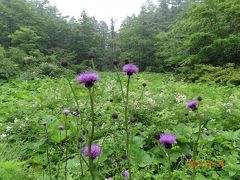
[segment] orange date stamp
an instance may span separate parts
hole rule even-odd
[[[211,168],[216,167],[220,168],[224,167],[224,161],[222,160],[218,160],[220,161],[215,162],[211,160],[204,160],[206,161],[199,160],[201,161],[195,160],[189,160],[188,165],[190,165],[188,166],[192,168],[195,167],[206,167]]]

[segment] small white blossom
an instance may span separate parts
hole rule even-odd
[[[130,97],[131,96],[135,96],[137,94],[134,92],[129,92]]]
[[[159,95],[161,97],[163,97],[165,95],[162,91]]]
[[[2,134],[1,133],[0,138],[2,141],[6,136],[7,138],[7,134]]]
[[[175,94],[175,99],[177,103],[180,103],[185,101],[187,97],[186,96],[186,95],[178,93]]]
[[[76,166],[80,166],[80,163],[76,163]]]
[[[107,84],[107,89],[105,89],[109,92],[112,91],[113,88],[111,84],[109,84],[108,86]]]
[[[6,131],[9,131],[13,128],[11,126],[7,126],[6,129]]]
[[[146,96],[150,96],[152,94],[148,91],[147,91],[143,94]]]
[[[21,123],[19,127],[21,128],[25,127],[25,124],[22,123],[22,125]]]

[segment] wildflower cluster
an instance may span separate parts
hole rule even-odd
[[[134,164],[133,159],[135,148],[134,143],[134,138],[146,132],[147,125],[138,129],[133,126],[139,126],[137,117],[133,116],[130,111],[131,106],[137,109],[147,110],[150,107],[155,107],[157,102],[154,98],[153,94],[149,89],[149,83],[143,79],[139,81],[139,86],[142,91],[141,97],[136,92],[131,90],[131,81],[139,71],[138,67],[126,60],[122,68],[122,75],[118,74],[119,62],[114,58],[112,64],[116,70],[117,78],[121,92],[121,99],[115,95],[113,83],[117,82],[113,80],[105,86],[105,91],[111,95],[105,99],[109,107],[107,107],[108,115],[103,117],[108,118],[112,124],[112,129],[107,129],[109,122],[99,122],[98,113],[96,107],[96,103],[102,103],[103,99],[99,100],[96,86],[100,78],[98,74],[94,69],[94,63],[92,71],[83,72],[76,76],[77,83],[84,86],[84,90],[89,94],[88,98],[89,106],[80,107],[78,100],[78,93],[76,93],[70,81],[68,81],[75,101],[74,110],[72,110],[62,107],[62,117],[65,121],[58,125],[60,148],[62,150],[64,165],[63,172],[65,179],[67,179],[69,166],[68,162],[71,157],[71,153],[75,151],[79,157],[77,165],[80,169],[81,179],[88,177],[93,180],[99,178],[101,172],[97,172],[102,164],[99,161],[101,156],[109,153],[113,157],[116,155],[112,152],[105,150],[107,138],[99,139],[99,132],[103,130],[107,137],[111,137],[113,131],[117,128],[122,129],[122,134],[117,137],[122,139],[124,146],[117,149],[120,153],[116,161],[120,172],[111,171],[103,175],[105,179],[110,180],[120,176],[125,179],[133,180],[137,178],[134,172],[136,170],[132,167]],[[162,153],[165,154],[166,162],[160,169],[167,169],[164,171],[168,172],[168,178],[172,180],[172,173],[174,173],[172,156],[177,148],[179,148],[179,141],[181,141],[175,130],[169,128],[170,131],[165,132],[161,130],[151,135],[155,140],[155,144]],[[195,135],[191,134],[191,144],[188,151],[183,153],[183,161],[188,162],[195,162],[198,150],[198,141],[204,125],[199,120],[199,130]],[[51,165],[53,165],[51,161],[50,135],[51,123],[44,121],[40,123],[44,128],[47,147],[46,149],[48,173],[51,180]],[[198,114],[199,105],[203,98],[199,96],[194,100],[189,101],[185,106],[189,110],[186,114],[188,119],[193,114]],[[187,96],[179,93],[175,93],[175,97],[176,103],[186,102]],[[167,100],[166,90],[165,92],[159,91],[157,96]],[[93,61],[96,57],[95,52],[91,52],[87,56]],[[74,137],[76,141],[76,150],[73,151],[71,139]],[[136,96],[140,100],[144,99],[144,103],[139,103],[139,101],[132,101]],[[123,108],[116,108],[115,103],[122,103]],[[65,62],[61,62],[63,67],[67,66]],[[196,173],[193,167],[193,178]],[[89,171],[87,176],[85,173],[86,169]],[[142,154],[144,155],[145,151],[141,149]],[[101,128],[96,127],[101,123]],[[123,77],[127,82],[123,82]]]

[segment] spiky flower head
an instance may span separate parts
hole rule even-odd
[[[59,130],[64,130],[65,128],[65,126],[63,125],[61,125],[59,126],[58,127]]]
[[[118,65],[118,61],[115,59],[114,58],[112,62],[114,66],[117,66]]]
[[[83,143],[84,141],[83,137],[81,135],[78,139],[79,144],[80,143]]]
[[[91,144],[91,155],[90,155],[92,159],[94,159],[98,156],[100,156],[101,152],[101,147],[97,144]],[[89,151],[88,146],[85,146],[83,149],[83,155],[86,157],[88,157]]]
[[[200,96],[198,96],[197,99],[199,102],[202,101],[203,98]]]
[[[127,170],[126,169],[123,173],[123,175],[125,179],[129,179],[129,171]]]
[[[127,157],[126,153],[123,153],[122,155],[122,159],[125,160],[127,159]]]
[[[61,61],[61,66],[63,67],[67,67],[69,65],[68,61],[64,60]]]
[[[97,73],[93,72],[86,72],[79,74],[77,77],[77,82],[81,84],[85,85],[85,87],[90,88],[94,85],[94,83],[100,80],[100,79]]]
[[[176,141],[176,136],[174,134],[168,133],[163,133],[165,134],[161,134],[160,137],[159,142],[165,146],[165,148],[171,149],[172,148],[172,144]]]
[[[198,101],[194,100],[191,100],[191,101],[187,103],[186,108],[193,110],[197,110]]]
[[[192,157],[193,156],[189,153],[186,153],[185,156],[186,159],[191,159]]]
[[[129,64],[129,60],[127,58],[124,62],[125,64]]]
[[[48,124],[49,123],[45,121],[40,124],[43,126],[47,126]]]
[[[74,111],[70,113],[74,116],[78,116],[81,115],[77,112]]]
[[[139,68],[133,64],[128,64],[124,65],[122,69],[124,73],[125,72],[128,74],[126,75],[130,75],[129,76],[134,74],[138,72],[139,72]]]
[[[88,52],[88,58],[91,59],[96,58],[96,53],[94,52]]]
[[[148,85],[145,83],[143,83],[142,86],[145,87]]]
[[[157,132],[153,135],[156,140],[159,140],[161,135],[161,133],[159,132]]]
[[[70,114],[70,110],[68,109],[63,109],[63,112],[66,116]]]
[[[118,118],[118,114],[117,113],[113,113],[112,116],[113,119],[117,119]]]

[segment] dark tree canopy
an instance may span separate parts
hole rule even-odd
[[[161,72],[170,71],[181,71],[181,69],[187,67],[192,68],[198,64],[210,64],[214,66],[223,66],[229,63],[233,63],[236,67],[239,63],[240,43],[240,9],[239,0],[159,0],[157,6],[148,0],[142,7],[139,15],[133,15],[125,18],[119,30],[115,28],[114,18],[108,20],[111,22],[110,29],[105,21],[98,22],[94,17],[90,17],[84,10],[78,18],[66,16],[62,16],[56,7],[50,5],[47,0],[16,0],[12,1],[6,0],[0,0],[0,43],[2,56],[1,65],[8,59],[13,65],[16,69],[16,74],[25,68],[31,71],[35,71],[37,67],[58,66],[63,59],[69,61],[71,69],[78,72],[85,68],[89,65],[88,56],[88,52],[96,52],[96,65],[99,70],[112,70],[112,59],[116,59],[123,64],[125,59],[128,59],[139,66],[141,70]],[[2,76],[7,76],[12,73],[6,71],[10,68],[1,69]]]

